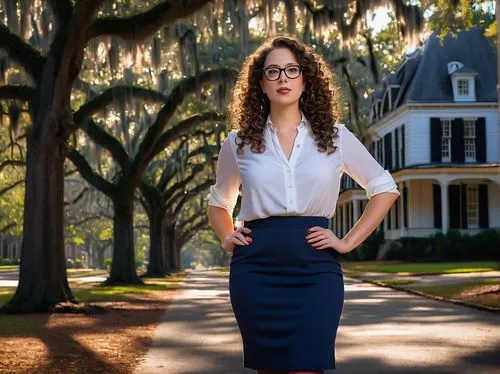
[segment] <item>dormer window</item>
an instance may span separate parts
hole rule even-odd
[[[452,82],[454,100],[455,102],[462,101],[476,101],[475,88],[475,76],[478,73],[471,69],[466,67],[461,63],[457,61],[453,61],[448,63],[448,72],[451,78]]]
[[[458,95],[461,96],[468,96],[469,94],[469,81],[465,79],[458,79],[457,81]]]

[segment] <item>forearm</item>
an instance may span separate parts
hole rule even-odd
[[[234,226],[232,218],[226,209],[210,205],[208,208],[208,215],[209,223],[212,228],[221,242],[230,234],[234,232]]]
[[[387,214],[391,207],[399,196],[399,194],[388,192],[384,192],[372,196],[360,218],[346,235],[341,239],[346,242],[352,250],[362,243],[377,227]]]

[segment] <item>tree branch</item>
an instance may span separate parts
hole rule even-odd
[[[145,12],[129,17],[124,18],[114,17],[107,17],[99,18],[94,21],[89,31],[88,39],[104,35],[115,35],[127,40],[142,41],[147,37],[152,35],[163,26],[190,15],[198,10],[206,4],[214,0],[167,0],[162,2]]]
[[[180,211],[184,206],[191,198],[196,197],[197,194],[209,188],[209,186],[216,182],[212,179],[208,179],[203,183],[199,185],[198,185],[194,188],[186,193],[179,202],[177,206],[174,208],[173,212],[173,216],[176,217],[180,212]]]
[[[45,62],[45,57],[40,54],[41,53],[17,35],[13,33],[2,23],[0,23],[0,48],[6,51],[10,57],[22,66],[35,80],[39,79],[42,73]]]
[[[6,226],[1,229],[0,230],[0,234],[4,234],[6,232],[11,228],[17,225],[16,223],[9,223],[11,224],[7,224]]]
[[[186,185],[194,179],[197,175],[203,171],[205,165],[197,164],[193,168],[190,176],[185,179],[178,182],[173,185],[165,191],[163,195],[166,202],[167,207],[173,204],[173,202],[177,199],[183,194],[183,190]],[[170,198],[167,197],[170,196]]]
[[[184,244],[199,230],[203,228],[207,225],[208,225],[208,219],[205,214],[205,216],[199,222],[195,224],[190,227],[186,228],[186,225],[183,225],[181,229],[181,236],[180,234],[182,244]],[[194,221],[189,221],[192,222]]]
[[[82,189],[82,190],[76,198],[72,201],[68,202],[64,202],[64,205],[70,205],[74,204],[80,200],[88,190],[88,188],[86,187]]]
[[[167,165],[164,169],[160,177],[159,181],[157,185],[158,189],[165,192],[166,187],[172,178],[175,176],[176,170],[171,163],[167,163]],[[190,134],[189,138],[182,139],[178,146],[178,149],[182,149],[186,141],[187,141],[201,135],[209,136],[216,132],[214,130],[208,131],[202,130],[204,129],[200,129]],[[197,150],[191,152],[187,155],[186,160],[187,161],[192,157],[199,154],[204,152],[202,152],[199,147]],[[220,147],[213,151],[219,153]]]
[[[129,157],[127,153],[120,142],[91,119],[88,119],[80,128],[97,144],[107,149],[120,166],[123,171],[128,170],[129,166]]]
[[[138,98],[147,102],[156,102],[163,103],[167,101],[167,97],[158,91],[140,87],[132,86],[125,86],[120,86],[112,87],[106,90],[99,95],[93,98],[80,107],[74,114],[74,119],[77,124],[81,122],[86,118],[98,112],[111,103],[116,100],[125,99],[132,97]]]
[[[24,166],[27,164],[23,161],[19,160],[7,160],[0,163],[0,173],[5,167],[10,166]]]
[[[115,185],[109,182],[93,171],[84,156],[75,149],[68,149],[67,154],[67,158],[71,160],[78,169],[81,175],[86,181],[97,189],[105,194],[110,197],[115,194],[116,189]]]
[[[35,93],[35,89],[31,87],[25,85],[21,86],[13,85],[7,85],[3,86],[0,86],[0,99],[15,99],[27,101],[31,101]]]
[[[25,182],[25,179],[22,179],[18,181],[9,186],[6,187],[0,190],[0,196],[4,195],[6,193],[17,186],[18,185]]]
[[[175,127],[168,130],[163,133],[158,140],[154,148],[154,154],[158,154],[164,149],[172,142],[176,140],[181,136],[189,132],[200,124],[205,122],[212,121],[221,121],[226,118],[224,114],[213,112],[205,112],[200,115],[196,115],[182,121],[178,123]]]
[[[183,80],[175,87],[169,95],[167,101],[158,114],[155,122],[150,127],[145,135],[132,164],[132,169],[137,175],[141,175],[144,169],[157,153],[154,152],[156,142],[166,125],[173,115],[175,111],[187,95],[195,92],[205,84],[226,82],[234,80],[236,74],[235,70],[222,68],[201,73],[194,77],[190,77]],[[170,134],[173,136],[180,136],[179,130],[175,130]]]
[[[90,216],[85,218],[80,221],[73,223],[69,223],[68,221],[68,224],[73,226],[75,227],[85,223],[85,222],[96,219],[112,219],[114,218],[104,214],[97,214],[99,215]]]
[[[63,20],[71,17],[73,10],[73,5],[72,5],[70,0],[48,0],[48,2],[53,12],[58,23],[62,23]]]

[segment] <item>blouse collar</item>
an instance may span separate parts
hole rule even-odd
[[[297,127],[299,130],[303,128],[307,128],[308,126],[308,121],[303,112],[301,110],[301,119],[300,123]],[[276,127],[273,124],[270,117],[270,114],[269,114],[266,121],[266,126],[274,132],[276,133],[277,131]]]

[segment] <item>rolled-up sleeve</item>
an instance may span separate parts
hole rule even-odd
[[[342,171],[346,173],[356,181],[366,192],[368,199],[379,193],[386,192],[395,193],[401,195],[394,180],[389,171],[384,169],[359,140],[343,123],[339,125],[341,155],[342,161]]]
[[[208,201],[208,205],[216,206],[226,209],[231,217],[237,201],[241,179],[240,173],[231,144],[231,140],[234,139],[233,134],[229,132],[221,147],[218,158],[216,172],[216,183],[210,186],[210,192]]]

